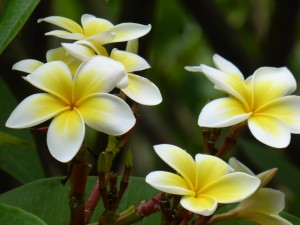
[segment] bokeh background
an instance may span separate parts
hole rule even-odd
[[[165,143],[173,144],[188,150],[192,155],[203,151],[202,129],[196,124],[200,110],[209,100],[222,96],[202,74],[189,72],[184,69],[185,66],[204,64],[212,66],[212,54],[217,53],[237,65],[246,77],[262,66],[272,66],[276,67],[287,66],[298,80],[300,75],[300,0],[129,0],[43,0],[39,4],[21,31],[0,56],[1,93],[0,114],[0,130],[29,140],[23,143],[25,147],[17,147],[0,142],[0,191],[4,192],[28,182],[41,178],[66,175],[68,166],[55,161],[50,155],[45,143],[45,133],[32,134],[29,129],[13,131],[4,127],[6,119],[19,101],[37,91],[22,79],[22,74],[11,69],[13,64],[20,60],[30,58],[45,61],[46,50],[58,47],[63,40],[43,34],[57,27],[46,23],[37,23],[38,19],[53,15],[68,17],[80,23],[81,14],[88,13],[109,20],[115,24],[126,22],[132,22],[152,25],[151,32],[139,40],[139,53],[151,64],[151,69],[138,73],[150,79],[160,88],[164,100],[159,106],[139,106],[141,120],[127,146],[134,152],[134,165],[133,176],[144,176],[150,171],[158,169],[168,169],[155,154],[152,145]],[[298,135],[292,135],[291,144],[285,149],[273,149],[260,143],[245,129],[235,149],[226,157],[235,156],[257,173],[276,167],[280,170],[270,186],[286,192],[288,212],[300,216],[299,204],[300,200],[300,140]],[[89,131],[86,140],[94,151],[99,153],[106,144],[106,136]],[[122,153],[115,161],[114,169],[117,173],[120,169],[122,164]],[[6,1],[1,0],[0,13],[4,11]],[[124,49],[125,44],[118,44],[117,48]],[[109,48],[117,46],[106,45]],[[91,156],[91,162],[96,161]],[[298,89],[295,94],[300,94]],[[96,173],[92,170],[91,175]]]

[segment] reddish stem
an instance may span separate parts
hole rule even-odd
[[[100,192],[99,191],[99,180],[97,177],[97,180],[92,190],[88,200],[85,206],[85,224],[88,224],[93,213],[98,203],[101,196]]]
[[[90,167],[86,160],[86,153],[85,149],[82,149],[76,156],[72,161],[72,165],[70,175],[71,189],[69,195],[69,207],[71,212],[70,219],[70,225],[84,225],[85,223],[85,200],[84,202],[86,184],[87,182],[88,174]]]

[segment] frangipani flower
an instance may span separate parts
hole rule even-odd
[[[131,72],[139,71],[150,68],[150,66],[145,59],[136,54],[130,52],[113,49],[109,57],[123,64],[127,73],[127,78],[120,81],[116,86],[122,90],[127,96],[136,102],[145,105],[155,105],[159,104],[162,100],[162,96],[159,90],[155,84],[146,78],[134,74]],[[62,45],[66,50],[70,54],[79,59],[83,61],[96,54],[96,53],[92,51],[86,46],[81,46],[73,44],[63,43]]]
[[[215,88],[227,93],[229,97],[220,98],[212,101],[204,107],[199,116],[198,122],[199,126],[217,128],[231,126],[247,120],[251,133],[260,141],[270,146],[278,148],[286,147],[290,141],[291,133],[300,133],[300,97],[291,95],[296,89],[296,82],[291,72],[285,67],[278,68],[268,67],[262,67],[256,70],[252,76],[245,80],[239,69],[230,62],[218,55],[214,55],[213,59],[217,69],[204,65],[193,67],[186,67],[187,70],[195,72],[203,72],[209,80],[215,84]]]
[[[146,182],[158,190],[168,193],[182,196],[180,203],[182,207],[192,212],[206,216],[212,215],[217,208],[217,203],[231,203],[240,201],[248,197],[256,191],[260,183],[259,179],[244,173],[234,171],[229,165],[219,158],[214,156],[202,154],[197,154],[195,161],[193,159],[187,152],[173,145],[162,144],[154,146],[156,153],[171,167],[177,172],[177,174],[163,171],[155,171],[147,175]]]
[[[269,170],[264,172],[257,175],[262,181],[260,187],[254,194],[240,202],[238,206],[231,210],[225,213],[216,215],[210,220],[213,224],[218,221],[226,220],[241,219],[245,219],[253,221],[261,225],[291,225],[291,223],[280,216],[279,213],[284,210],[285,204],[285,198],[284,194],[280,191],[269,188],[263,188],[272,178],[275,174],[277,170]],[[229,159],[229,164],[237,171],[242,171],[246,172],[251,175],[254,175],[252,171],[240,162],[234,158]]]
[[[269,188],[261,188],[248,198],[244,200],[235,208],[225,213],[217,215],[212,218],[212,222],[215,222],[224,220],[245,219],[253,221],[261,225],[293,225],[291,223],[280,216],[279,213],[282,212],[285,206],[285,198],[284,194],[280,191]]]
[[[32,95],[23,100],[12,113],[6,122],[6,126],[12,128],[25,128],[34,126],[42,123],[54,117],[49,126],[47,136],[47,145],[53,157],[62,162],[66,162],[72,159],[81,147],[85,133],[85,124],[98,131],[106,133],[110,135],[120,135],[128,131],[135,124],[135,118],[129,106],[121,99],[115,96],[108,94],[123,77],[125,74],[124,68],[122,64],[109,58],[101,56],[95,56],[84,62],[78,69],[75,76],[72,75],[67,65],[60,61],[54,61],[42,65],[25,77],[25,80],[40,89],[46,92]]]
[[[46,33],[46,35],[51,35],[56,36],[60,38],[73,40],[77,40],[76,44],[81,44],[89,46],[93,49],[98,46],[98,47],[108,43],[122,42],[138,38],[148,33],[151,29],[151,25],[144,25],[133,23],[122,23],[117,25],[113,25],[112,23],[107,20],[100,18],[96,18],[95,16],[88,14],[84,14],[81,18],[81,26],[77,23],[70,19],[64,17],[56,16],[52,16],[37,20],[40,22],[47,22],[55,25],[64,29],[65,30],[56,30]],[[105,49],[102,50],[105,52]]]

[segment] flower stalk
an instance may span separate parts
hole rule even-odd
[[[70,174],[70,180],[71,184],[69,196],[70,219],[70,225],[85,225],[85,190],[89,171],[91,167],[88,163],[86,158],[87,154],[87,150],[85,146],[82,146],[80,150],[72,161],[72,164]]]

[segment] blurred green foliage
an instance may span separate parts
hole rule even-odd
[[[53,15],[68,17],[79,22],[82,14],[87,13],[110,20],[115,24],[123,22],[133,22],[147,24],[152,24],[152,31],[146,36],[141,38],[139,52],[150,64],[152,68],[142,73],[159,87],[163,96],[163,101],[160,105],[152,107],[140,106],[141,121],[129,144],[134,153],[134,175],[143,176],[149,172],[164,166],[154,153],[152,145],[166,143],[177,145],[188,150],[192,155],[203,150],[202,137],[202,130],[197,124],[197,116],[207,101],[222,96],[202,74],[192,74],[184,69],[184,66],[204,64],[212,65],[212,53],[218,53],[234,63],[247,76],[260,66],[287,66],[299,81],[300,67],[300,2],[296,0],[204,0],[200,1],[186,0],[151,0],[147,1],[133,0],[68,0],[64,1],[54,0],[42,0],[30,16],[38,1],[22,1],[32,5],[28,8],[23,7],[17,18],[23,18],[10,24],[11,30],[3,30],[5,20],[10,14],[6,12],[16,1],[2,1],[0,27],[2,31],[0,39],[0,51],[8,45],[1,56],[0,85],[1,96],[0,131],[0,152],[1,184],[1,191],[44,177],[66,175],[67,168],[52,159],[46,148],[44,135],[30,135],[27,129],[15,131],[4,128],[5,121],[17,103],[36,90],[31,87],[22,79],[21,74],[11,70],[12,65],[19,60],[30,58],[45,61],[45,54],[48,49],[58,47],[61,40],[51,37],[45,37],[44,33],[52,29],[52,24],[37,24],[37,19]],[[273,181],[272,186],[285,192],[287,197],[287,211],[299,217],[300,213],[298,207],[300,203],[299,175],[300,159],[299,155],[300,139],[294,134],[290,145],[285,151],[271,149],[256,141],[246,130],[232,154],[253,170],[258,172],[275,167],[279,168],[279,174]],[[103,135],[88,131],[87,141],[92,144],[91,148],[101,152],[106,140]],[[19,33],[17,33],[28,17],[28,21]],[[16,38],[9,44],[16,33]]]

